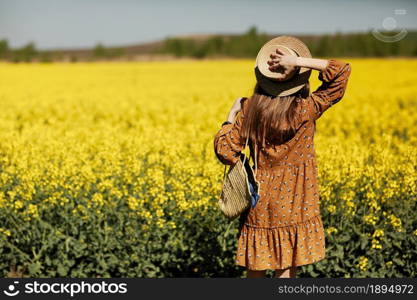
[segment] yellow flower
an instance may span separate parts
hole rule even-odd
[[[157,227],[161,228],[165,226],[165,221],[162,219],[158,219],[156,222]]]
[[[365,271],[367,269],[368,265],[368,258],[364,257],[365,256],[360,256],[359,259],[359,261],[357,265],[360,270]]]
[[[173,229],[177,228],[177,227],[174,221],[170,221],[166,223],[168,224],[168,226]]]
[[[371,244],[371,248],[374,249],[382,249],[382,246],[378,240],[374,239],[373,239]]]
[[[375,225],[376,225],[377,221],[378,221],[378,217],[377,217],[374,215],[365,215],[363,218],[363,219],[366,224]]]
[[[389,214],[388,217],[389,222],[398,232],[402,232],[405,230],[402,227],[402,223],[401,219],[392,214]]]
[[[14,207],[15,209],[19,209],[23,207],[24,205],[22,201],[18,200],[14,202]]]
[[[92,198],[92,202],[97,205],[99,206],[103,206],[104,204],[104,202],[103,195],[99,193],[95,193]]]
[[[135,210],[138,209],[139,205],[138,199],[132,196],[129,196],[127,200],[128,205],[131,210]]]
[[[9,230],[2,228],[0,228],[0,233],[1,233],[8,237],[11,236],[11,232]]]
[[[381,229],[376,229],[373,234],[372,237],[377,238],[375,237],[380,237],[384,236],[384,231]]]
[[[29,204],[27,211],[27,213],[33,217],[36,217],[40,216],[38,214],[38,207],[36,205],[30,204]]]
[[[333,214],[336,210],[336,206],[334,205],[329,205],[328,204],[327,209],[329,212],[329,213]]]
[[[388,267],[391,267],[393,263],[392,261],[389,261],[384,264]]]
[[[161,217],[164,216],[164,212],[163,209],[159,208],[157,208],[156,211],[156,215],[157,217]]]
[[[334,233],[337,233],[338,231],[338,229],[334,227],[330,227],[326,229],[327,234],[330,235]]]
[[[17,193],[14,191],[8,191],[8,195],[9,195],[11,201],[13,201]]]

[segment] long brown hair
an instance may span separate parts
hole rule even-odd
[[[290,140],[296,133],[298,122],[296,113],[299,106],[297,99],[308,97],[310,92],[309,83],[307,83],[301,90],[294,94],[282,97],[276,97],[269,95],[256,83],[253,94],[248,104],[246,115],[242,123],[242,130],[246,139],[249,132],[249,139],[257,144],[257,154],[260,148],[264,148],[268,144],[280,145]]]

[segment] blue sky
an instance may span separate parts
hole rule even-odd
[[[164,0],[5,0],[0,0],[0,39],[7,38],[11,47],[19,47],[31,41],[40,49],[91,47],[100,42],[108,46],[132,44],[157,40],[176,35],[206,33],[242,33],[254,24],[260,31],[276,34],[326,33],[367,31],[376,28],[382,28],[384,20],[388,17],[394,17],[396,28],[417,29],[417,1],[409,0],[388,1],[384,0],[300,0],[296,1],[264,0],[178,0],[172,1]],[[395,14],[395,10],[404,10],[405,14]]]

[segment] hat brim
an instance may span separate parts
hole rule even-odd
[[[257,66],[255,69],[255,75],[258,83],[263,90],[268,94],[275,97],[278,96],[287,96],[295,93],[302,89],[308,81],[311,74],[311,70],[308,70],[302,73],[295,74],[292,78],[286,81],[279,82],[274,79],[264,76],[260,71]]]
[[[267,62],[270,58],[271,46],[283,45],[291,49],[300,57],[306,57],[311,58],[311,54],[307,46],[300,40],[294,37],[288,36],[281,36],[271,40],[264,45],[258,53],[255,66],[255,73],[257,81],[260,86],[264,91],[273,96],[287,96],[295,93],[303,88],[303,87],[308,81],[311,74],[311,69],[303,67],[301,67],[298,73],[294,74],[290,79],[283,81],[278,81],[274,78],[271,77],[271,72],[266,72],[269,74],[263,74],[258,66],[258,64]]]

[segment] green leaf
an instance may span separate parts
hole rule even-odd
[[[404,262],[398,258],[395,258],[391,260],[396,263],[396,264],[400,266],[404,266]]]
[[[61,264],[59,266],[58,264],[57,270],[58,274],[62,277],[66,276],[68,273],[68,268],[67,268]]]
[[[34,275],[40,272],[41,268],[42,267],[40,262],[37,262],[33,263],[28,266],[28,270],[31,275]]]
[[[338,240],[338,242],[343,243],[347,242],[351,240],[351,237],[349,235],[345,234],[345,235],[340,236]]]
[[[368,244],[369,243],[367,238],[365,237],[361,237],[360,242],[360,248],[361,250],[365,250],[367,248]]]

